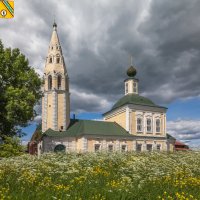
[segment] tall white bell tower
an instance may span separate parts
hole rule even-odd
[[[44,132],[50,128],[56,131],[65,131],[70,123],[70,101],[69,84],[69,80],[65,64],[63,54],[62,56],[62,51],[57,32],[57,25],[55,22],[53,25],[53,30],[47,56],[46,61],[44,72],[44,86],[42,102],[42,132]]]

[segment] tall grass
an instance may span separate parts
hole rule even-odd
[[[200,199],[200,152],[170,153],[158,153],[114,153],[110,154],[106,153],[93,154],[95,153],[77,154],[48,154],[42,155],[40,159],[34,156],[26,155],[14,158],[4,159],[0,161],[0,199],[38,200],[43,199],[67,199],[87,200],[94,199],[111,200],[126,199],[145,200],[150,199],[154,200],[159,199],[175,199],[186,200]]]

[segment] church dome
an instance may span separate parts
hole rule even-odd
[[[128,94],[124,96],[117,101],[112,108],[112,110],[116,108],[120,107],[127,104],[145,105],[147,106],[160,107],[155,104],[149,99],[145,97],[140,96],[137,94]]]
[[[134,77],[135,76],[137,72],[135,67],[131,66],[130,66],[127,71],[127,75],[130,77]]]

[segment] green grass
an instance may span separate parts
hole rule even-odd
[[[106,199],[114,200],[129,199],[144,200],[150,199],[154,200],[159,199],[179,199],[184,200],[200,199],[200,152],[186,152],[184,153],[143,153],[139,154],[133,153],[114,153],[110,154],[106,153],[92,154],[94,153],[80,154],[50,154],[42,155],[40,159],[34,156],[26,155],[18,157],[4,159],[0,161],[0,200],[5,199],[33,200],[38,199],[66,199],[74,200]]]

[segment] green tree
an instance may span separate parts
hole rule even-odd
[[[0,144],[0,157],[6,157],[17,156],[23,154],[25,150],[24,149],[22,145],[20,145],[20,142],[19,138],[15,137],[10,137],[4,136],[4,143],[2,144]]]
[[[29,67],[29,62],[27,58],[21,53],[19,49],[4,48],[4,47],[0,39],[0,134],[2,135],[13,136],[20,132],[20,127],[25,127],[29,120],[33,119],[33,117],[37,115],[34,109],[34,105],[38,102],[41,97],[41,92],[40,90],[42,82],[38,75],[30,65]]]

